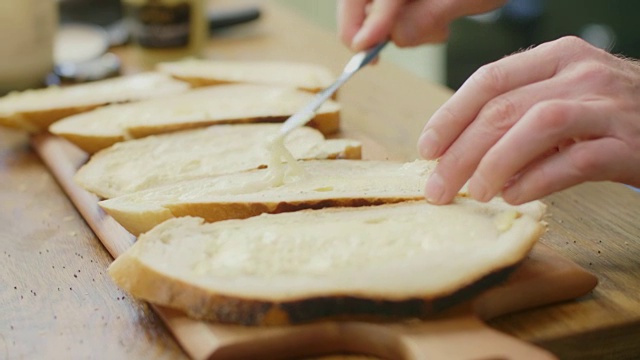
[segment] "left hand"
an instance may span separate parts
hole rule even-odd
[[[400,47],[415,46],[426,43],[443,42],[449,36],[449,24],[454,20],[463,16],[482,13],[502,6],[508,0],[360,0],[338,0],[338,32],[343,42],[354,51],[364,50],[387,38]]]
[[[428,200],[437,204],[449,203],[468,179],[470,196],[481,201],[487,201],[501,192],[504,199],[513,204],[524,203],[586,181],[610,180],[640,187],[640,66],[637,62],[616,57],[573,37],[566,37],[502,59],[479,69],[432,117],[425,127],[419,141],[419,148],[423,157],[430,159],[440,158],[440,162],[427,182],[425,193]]]

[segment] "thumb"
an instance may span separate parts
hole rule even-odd
[[[363,25],[353,38],[351,45],[352,50],[359,51],[367,49],[379,42],[388,38],[399,14],[401,9],[407,0],[374,0],[369,6],[366,18]]]

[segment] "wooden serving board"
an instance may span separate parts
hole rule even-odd
[[[217,359],[286,358],[343,352],[367,354],[390,359],[550,359],[555,357],[546,351],[490,328],[483,321],[508,313],[573,299],[586,294],[596,286],[597,278],[539,242],[524,262],[503,285],[490,289],[470,301],[455,307],[433,320],[395,323],[341,322],[324,322],[305,325],[268,328],[253,328],[215,324],[191,319],[180,312],[159,306],[152,305],[187,353],[194,359]],[[40,135],[32,139],[33,146],[96,235],[114,258],[123,253],[136,239],[99,208],[96,197],[77,186],[72,179],[76,171],[87,159],[87,154],[64,140],[50,135]],[[361,138],[366,158],[382,158],[379,146],[369,140]],[[373,149],[373,153],[366,153],[367,149]]]

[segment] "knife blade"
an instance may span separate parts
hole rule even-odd
[[[335,82],[316,95],[313,100],[300,110],[286,120],[281,127],[278,136],[283,137],[295,128],[302,126],[312,119],[319,107],[325,102],[345,83],[359,70],[376,58],[380,51],[387,45],[388,41],[383,41],[371,48],[357,53],[351,58],[344,68],[342,73]]]

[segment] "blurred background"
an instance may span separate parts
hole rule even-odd
[[[640,13],[640,1],[620,0],[511,0],[502,9],[486,14],[461,19],[452,24],[450,38],[446,45],[427,45],[412,49],[393,49],[385,53],[385,57],[419,76],[457,89],[467,77],[483,64],[497,60],[507,55],[535,44],[553,40],[566,35],[576,35],[601,48],[605,48],[611,52],[635,58],[640,58],[640,32],[637,27]],[[297,0],[278,0],[282,3],[295,9],[305,16],[328,29],[336,30],[335,16],[336,0],[301,1]]]
[[[446,44],[426,45],[408,49],[388,48],[383,55],[386,60],[393,62],[418,76],[455,89],[480,66],[527,47],[567,35],[576,35],[599,47],[634,58],[640,58],[640,32],[636,28],[637,16],[640,12],[640,1],[622,0],[511,0],[502,9],[489,13],[457,20],[451,27],[451,37]],[[125,14],[122,0],[24,0],[23,4],[56,1],[59,8],[59,21],[64,24],[75,23],[87,23],[100,26],[106,33],[109,45],[117,45],[128,41],[128,32],[124,23]],[[273,0],[290,8],[309,20],[330,31],[336,32],[336,0]],[[215,24],[223,25],[230,21],[250,21],[259,18],[260,0],[255,0],[251,11],[216,20]],[[117,73],[117,59],[107,58],[100,64],[103,77]],[[96,57],[91,50],[99,54],[107,50],[98,46],[94,49],[85,48],[86,54],[73,53],[76,56]],[[77,67],[58,67],[62,75],[66,71],[77,74]],[[14,44],[16,48],[25,43],[15,39]],[[10,74],[12,70],[5,64],[6,74]],[[63,55],[68,56],[73,52],[63,51]],[[86,70],[95,72],[96,65]],[[10,0],[0,0],[9,6]],[[5,63],[16,62],[6,58]],[[3,41],[12,41],[11,36]],[[77,30],[73,35],[78,38]]]

